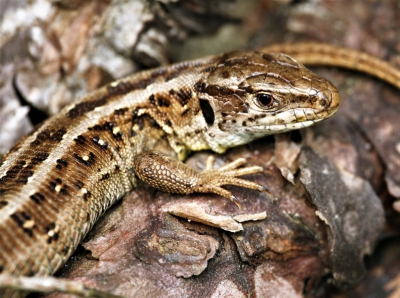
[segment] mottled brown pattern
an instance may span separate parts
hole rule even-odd
[[[316,76],[301,66],[295,71],[290,63],[296,63],[286,57],[275,54],[266,60],[261,53],[245,53],[237,52],[139,73],[89,94],[75,104],[65,108],[59,114],[48,120],[34,133],[18,144],[18,148],[8,155],[0,168],[0,267],[7,273],[17,275],[52,275],[69,257],[100,215],[110,206],[136,186],[136,174],[160,189],[181,193],[204,192],[216,193],[238,204],[236,197],[220,186],[230,184],[261,191],[266,189],[256,184],[236,177],[243,175],[260,172],[262,167],[235,168],[240,164],[227,166],[225,170],[210,170],[200,174],[178,162],[177,157],[183,159],[190,150],[211,149],[220,153],[229,148],[275,132],[267,129],[270,113],[286,112],[290,108],[313,108],[314,113],[307,116],[325,118],[336,111],[339,98],[330,83]],[[294,106],[285,107],[286,99],[281,99],[276,106],[265,108],[259,107],[253,93],[268,90],[278,82],[285,88],[296,78],[300,80],[305,77],[323,88],[320,98],[325,97],[332,101],[322,107],[317,104],[322,100],[299,99]],[[155,149],[166,154],[161,160],[144,153]],[[246,135],[240,130],[245,122],[249,131]],[[199,179],[200,184],[192,184],[193,180]],[[297,120],[318,120],[312,118]]]
[[[168,108],[170,106],[170,102],[169,98],[162,95],[158,95],[157,98],[157,105],[160,107],[164,107]]]
[[[186,89],[182,88],[176,94],[177,98],[182,106],[188,105],[187,104],[192,97],[192,91],[190,89]]]

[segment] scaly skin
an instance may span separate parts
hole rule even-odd
[[[337,110],[340,99],[336,88],[326,80],[314,74],[286,55],[255,52],[235,52],[142,72],[110,84],[86,96],[46,121],[34,132],[20,141],[5,157],[0,167],[0,270],[3,274],[22,275],[51,275],[64,264],[102,213],[116,201],[137,186],[137,176],[155,187],[176,193],[209,192],[216,193],[235,201],[231,194],[219,186],[230,184],[263,191],[264,187],[236,177],[261,171],[261,167],[238,168],[244,161],[239,161],[220,170],[209,170],[199,174],[181,163],[188,151],[208,149],[221,153],[230,147],[241,145],[263,136],[308,126],[332,116]],[[185,175],[178,174],[184,168]],[[155,150],[164,154],[149,152]]]
[[[354,50],[328,44],[307,42],[308,43],[284,44],[277,44],[265,47],[261,50],[267,52],[281,52],[291,56],[299,62],[308,66],[315,65],[321,65],[345,68],[361,72],[377,78],[400,89],[400,71],[389,63],[365,53]]]

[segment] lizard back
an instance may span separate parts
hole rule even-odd
[[[7,154],[0,166],[0,272],[15,275],[50,275],[63,265],[89,230],[104,211],[136,186],[136,177],[133,167],[135,155],[144,150],[156,149],[182,161],[190,150],[210,149],[220,153],[231,147],[243,144],[261,136],[309,126],[330,116],[336,111],[340,100],[336,88],[330,83],[314,74],[286,55],[254,52],[236,52],[187,62],[143,72],[120,80],[93,92],[67,107],[45,122],[35,131],[23,139]]]

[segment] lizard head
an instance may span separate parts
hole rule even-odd
[[[257,52],[235,52],[221,56],[209,73],[205,73],[202,79],[195,84],[195,88],[203,115],[208,127],[205,136],[210,147],[217,152],[223,152],[228,148],[249,142],[254,139],[271,134],[279,133],[310,126],[333,115],[338,108],[340,98],[337,89],[327,80],[318,76],[290,57],[283,54],[269,54]]]

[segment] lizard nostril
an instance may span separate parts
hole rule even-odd
[[[318,102],[321,107],[325,108],[329,106],[329,102],[330,102],[328,97],[327,96],[324,92],[318,92],[317,94],[318,98]]]

